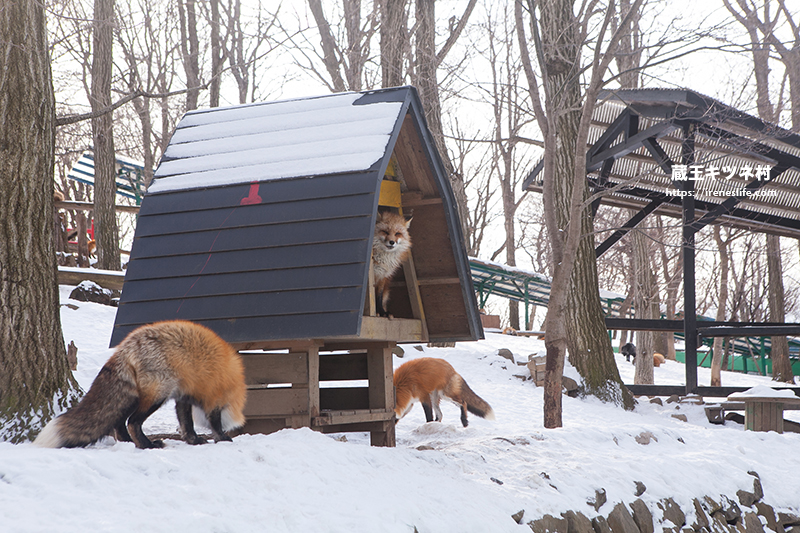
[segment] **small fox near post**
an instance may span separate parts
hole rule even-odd
[[[467,411],[486,419],[494,420],[494,412],[490,405],[475,393],[449,363],[443,359],[425,357],[407,361],[395,370],[394,377],[396,392],[396,404],[395,411],[398,421],[409,412],[415,401],[419,401],[422,405],[428,422],[443,420],[439,404],[443,395],[459,406],[461,410],[461,422],[464,427],[468,426]]]
[[[388,317],[389,289],[388,285],[391,278],[403,263],[411,248],[411,241],[408,229],[412,220],[390,211],[378,212],[374,233],[372,255],[375,283],[377,312],[379,316]]]

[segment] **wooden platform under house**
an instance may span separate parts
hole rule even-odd
[[[210,327],[242,353],[249,391],[244,432],[268,433],[284,428],[310,427],[323,432],[368,431],[374,445],[394,446],[394,400],[392,351],[397,343],[478,340],[483,335],[454,197],[427,125],[416,90],[412,86],[360,93],[349,93],[189,112],[179,124],[143,200],[111,343],[116,346],[135,327],[158,320],[187,319]],[[412,213],[412,252],[391,285],[390,318],[376,316],[371,263],[372,243],[378,208]]]

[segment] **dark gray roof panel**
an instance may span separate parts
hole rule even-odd
[[[125,288],[130,295],[125,297],[127,303],[183,298],[187,295],[196,296],[207,296],[215,294],[243,294],[251,292],[260,293],[271,291],[292,291],[300,289],[329,288],[341,288],[357,286],[361,283],[360,272],[349,263],[340,265],[316,265],[309,267],[262,271],[209,274],[202,276],[187,276],[125,281]]]
[[[363,239],[359,241],[349,241],[319,244],[236,250],[219,252],[214,251],[189,255],[174,255],[163,257],[131,260],[125,280],[157,279],[168,273],[195,276],[226,273],[301,268],[320,265],[340,265],[352,263],[355,257],[367,259],[369,250],[367,241]]]
[[[172,299],[147,302],[139,302],[135,305],[129,305],[125,320],[133,324],[144,324],[152,321],[151,317],[159,315],[167,319],[171,318],[195,321],[214,319],[230,319],[254,317],[262,317],[266,318],[285,315],[314,314],[349,311],[364,306],[359,285],[355,287],[311,289],[289,291],[285,290],[267,292],[226,295],[217,294],[205,297],[193,297],[189,296]]]
[[[375,191],[375,171],[365,172],[311,176],[314,180],[313,184],[305,181],[310,177],[269,181],[265,194],[261,194],[261,187],[267,182],[257,183],[262,205],[274,204],[319,198],[328,198],[346,195],[371,194]],[[206,189],[191,189],[148,195],[140,210],[139,217],[144,216],[240,206],[243,199],[249,196],[252,183],[214,188],[214,195],[209,195]]]
[[[371,216],[368,214],[345,218],[302,221],[293,222],[295,234],[286,234],[286,222],[264,225],[243,226],[187,233],[172,233],[145,237],[138,243],[137,258],[160,257],[173,254],[179,248],[183,254],[207,253],[213,244],[214,251],[240,250],[246,244],[259,247],[268,247],[310,244],[348,240],[364,237],[360,233],[364,226],[363,218]]]
[[[140,217],[111,344],[119,343],[135,326],[159,320],[184,319],[205,323],[244,318],[253,319],[237,324],[261,324],[254,331],[237,333],[237,338],[250,335],[249,340],[279,339],[288,326],[283,316],[295,315],[294,331],[288,338],[315,338],[332,326],[330,320],[347,329],[337,331],[338,335],[357,335],[359,326],[358,315],[353,311],[362,309],[365,294],[364,281],[370,252],[378,179],[375,174],[343,175],[356,192],[352,195],[340,188],[335,197],[320,197],[316,193],[309,199],[270,204],[236,205],[249,194],[250,184],[149,195],[143,203],[149,207]],[[286,180],[260,183],[259,193],[262,198],[290,198],[286,191]],[[295,197],[330,185],[329,176],[322,178],[305,178],[300,185],[295,179]],[[173,214],[169,209],[170,200],[179,205]],[[185,201],[188,194],[194,202]]]
[[[263,317],[209,320],[198,320],[197,322],[210,328],[227,341],[231,343],[248,343],[253,341],[253,332],[260,332],[263,337],[268,336],[271,340],[296,339],[298,322],[302,322],[305,331],[314,331],[314,338],[329,338],[338,336],[347,331],[351,331],[358,327],[360,319],[360,313],[352,311],[334,313],[275,316],[266,321]]]

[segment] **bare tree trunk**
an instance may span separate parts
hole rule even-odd
[[[348,46],[344,53],[346,57],[345,70],[345,78],[352,91],[362,91],[362,80],[366,63],[368,57],[369,41],[372,33],[366,34],[361,29],[361,0],[343,0],[345,24]]]
[[[308,4],[316,23],[320,37],[323,54],[323,62],[331,78],[333,85],[333,92],[342,92],[347,90],[339,69],[340,65],[340,59],[338,56],[334,38],[329,25],[322,8],[321,0],[308,0]]]
[[[407,15],[406,8],[409,0],[379,0],[381,4],[380,49],[380,59],[382,75],[382,88],[401,86],[405,77],[404,60],[409,47],[407,31]]]
[[[631,236],[633,253],[634,275],[633,279],[634,287],[634,307],[637,319],[658,319],[660,315],[657,299],[654,297],[657,290],[654,277],[650,267],[650,252],[649,239],[639,230],[634,230]],[[655,350],[655,341],[656,333],[651,331],[638,331],[636,335],[637,354],[635,360],[635,367],[634,384],[654,384],[653,354]]]
[[[667,252],[668,247],[666,243],[667,236],[663,226],[663,222],[660,215],[655,218],[659,229],[658,234],[658,240],[657,244],[660,252],[663,274],[666,284],[666,298],[665,307],[667,320],[674,320],[676,316],[678,294],[680,287],[679,267],[676,265],[673,271],[670,270],[671,259]],[[667,332],[665,335],[666,351],[662,352],[668,360],[676,360],[675,345],[673,332]]]
[[[775,235],[767,234],[767,258],[769,286],[769,303],[770,321],[775,322],[785,322],[784,299],[784,288],[782,274],[782,263],[780,243],[780,237]],[[772,371],[773,380],[789,383],[795,383],[791,365],[788,342],[785,336],[777,337],[773,336],[771,344],[771,357],[773,366]]]
[[[634,283],[630,283],[628,294],[620,305],[619,314],[619,318],[627,318],[627,314],[629,313],[633,300]],[[628,331],[622,329],[619,333],[620,337],[618,346],[620,350],[627,342]],[[630,270],[633,271],[633,266],[631,260]],[[633,332],[631,332],[631,336],[633,339]]]
[[[453,172],[453,166],[444,140],[437,70],[442,57],[437,57],[435,46],[435,0],[416,0],[416,41],[415,70],[412,82],[418,89],[429,128],[435,141],[453,191],[462,227],[462,235],[466,236],[468,231],[467,222],[469,218],[467,210],[467,198],[463,178],[460,174]]]
[[[728,246],[728,242],[722,240],[720,226],[715,224],[713,227],[713,234],[720,256],[720,279],[718,305],[716,316],[716,321],[724,321],[726,316],[726,309],[729,289],[728,285],[730,266],[730,262]],[[711,375],[710,386],[722,386],[721,377],[721,371],[724,352],[724,337],[715,337],[713,345],[713,352],[711,364]]]
[[[592,215],[586,184],[586,146],[591,118],[604,75],[613,56],[617,35],[609,37],[609,49],[602,53],[599,49],[594,51],[591,65],[583,74],[589,78],[585,94],[581,94],[581,59],[584,40],[571,0],[552,0],[527,4],[532,19],[539,18],[531,24],[540,65],[545,96],[542,107],[535,76],[527,52],[520,2],[514,5],[523,63],[533,103],[545,141],[543,177],[543,199],[546,225],[553,255],[553,276],[545,330],[546,364],[544,395],[544,426],[550,428],[562,426],[561,387],[565,354],[568,345],[570,360],[582,377],[584,392],[629,408],[634,404],[633,397],[620,379],[599,299]],[[602,43],[612,13],[607,11],[597,39]],[[631,10],[638,10],[642,1],[636,0]]]
[[[744,11],[740,14],[728,0],[723,0],[729,11],[745,28],[750,36],[757,95],[757,105],[760,118],[770,122],[777,122],[774,109],[769,96],[769,72],[770,46],[774,46],[783,60],[790,83],[790,98],[793,104],[800,104],[800,63],[800,51],[790,51],[771,31],[777,19],[770,20],[768,6],[764,8],[764,21],[760,19],[755,7],[743,2],[736,3]],[[774,322],[785,322],[784,288],[783,284],[780,251],[780,241],[778,236],[767,234],[768,295],[770,320]],[[789,353],[788,342],[785,337],[772,337],[771,357],[773,362],[773,380],[794,383]],[[800,32],[796,24],[792,24],[796,44],[800,50]],[[795,108],[792,115],[794,128],[800,126],[800,114]],[[777,1],[788,20],[792,21],[792,14],[787,10],[783,0]],[[759,38],[759,30],[763,36]]]
[[[56,261],[52,238],[55,103],[51,78],[44,4],[34,0],[19,0],[4,3],[0,11],[0,39],[4,51],[0,56],[0,171],[0,313],[0,440],[20,442],[35,436],[42,424],[74,401],[78,388],[68,366],[60,320]]]
[[[186,99],[186,111],[197,109],[199,98],[200,85],[199,48],[199,41],[197,31],[197,25],[196,4],[195,0],[177,0],[180,23],[181,44],[180,46],[186,78],[186,84],[188,89]]]
[[[94,200],[95,239],[97,246],[97,268],[121,271],[118,232],[115,207],[116,199],[116,159],[113,135],[113,112],[108,112],[92,119],[94,154],[95,189]],[[91,96],[92,111],[97,112],[111,106],[111,90],[113,59],[112,52],[114,21],[114,0],[95,0],[94,11],[93,46]]]
[[[219,107],[220,103],[220,92],[222,69],[225,60],[220,31],[220,25],[219,0],[209,0],[211,15],[210,27],[211,33],[211,79],[209,85],[209,89],[210,107]]]

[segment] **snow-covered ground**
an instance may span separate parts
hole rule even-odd
[[[164,450],[138,450],[130,443],[115,443],[110,439],[85,449],[41,449],[28,444],[0,443],[0,532],[72,531],[357,532],[479,532],[530,531],[512,520],[511,515],[524,509],[524,522],[568,510],[581,511],[588,516],[607,515],[617,502],[633,502],[636,481],[647,486],[642,498],[660,520],[655,502],[671,496],[687,512],[693,497],[735,495],[738,489],[752,490],[751,470],[760,474],[766,501],[778,510],[800,511],[800,434],[748,433],[739,424],[710,425],[701,406],[675,403],[658,405],[641,400],[633,413],[595,400],[564,397],[564,428],[548,430],[542,427],[542,389],[519,377],[528,371],[497,355],[500,348],[508,348],[520,362],[544,348],[539,340],[488,333],[485,341],[459,344],[451,349],[404,346],[405,356],[394,363],[428,355],[447,359],[478,394],[494,406],[495,422],[471,416],[469,428],[462,428],[456,406],[443,402],[444,422],[425,424],[423,411],[418,405],[397,425],[397,448],[370,448],[367,435],[346,434],[346,441],[307,430],[286,430],[270,435],[243,435],[228,443],[191,446],[169,439]],[[85,390],[111,352],[107,347],[116,309],[95,304],[71,301],[78,309],[61,306],[65,341],[73,340],[79,349],[78,381]],[[144,425],[147,433],[176,432],[177,424],[172,406],[165,406]],[[657,384],[682,384],[684,365],[670,361],[655,370]],[[770,379],[725,372],[723,385],[770,385]],[[597,511],[586,503],[602,487],[609,501]],[[621,357],[617,361],[626,383],[632,381],[633,367]],[[654,437],[647,446],[637,443],[636,437],[648,431]],[[700,369],[700,384],[709,384],[707,369]],[[61,300],[66,303],[71,287],[61,286]],[[676,419],[673,414],[686,414],[687,422]]]

